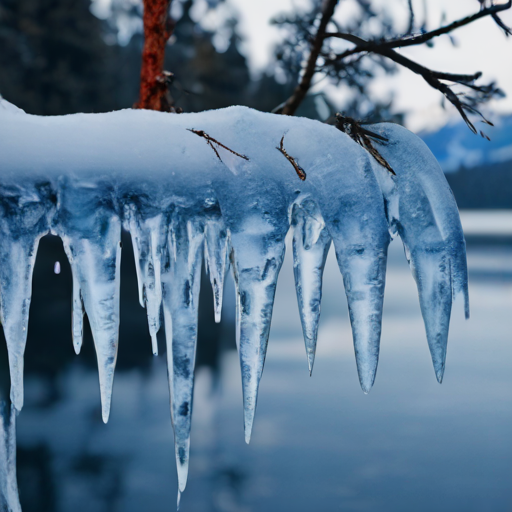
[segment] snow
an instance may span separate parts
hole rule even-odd
[[[452,300],[456,294],[464,294],[468,314],[465,242],[455,201],[438,163],[421,139],[397,125],[376,125],[374,129],[392,142],[377,147],[398,174],[393,177],[345,134],[330,126],[303,118],[272,115],[241,107],[182,115],[137,110],[49,117],[29,115],[0,99],[0,149],[1,159],[0,204],[0,312],[8,347],[12,386],[11,400],[18,412],[23,406],[23,357],[26,341],[33,270],[39,239],[49,232],[61,236],[73,273],[73,345],[78,354],[82,345],[83,313],[88,315],[97,352],[103,420],[108,421],[118,347],[121,227],[132,235],[141,306],[146,306],[153,353],[157,353],[156,337],[162,308],[166,334],[170,396],[180,493],[185,489],[188,471],[201,265],[204,257],[213,289],[216,321],[220,320],[225,272],[231,267],[236,284],[237,338],[242,376],[245,439],[250,440],[266,353],[277,280],[284,256],[286,234],[292,230],[295,280],[309,367],[313,367],[320,312],[323,267],[332,241],[345,286],[360,384],[366,394],[374,384],[378,363],[388,245],[393,235],[400,234],[417,286],[437,380],[443,377]],[[307,178],[302,182],[290,161],[277,152],[283,135],[286,152],[305,170]]]

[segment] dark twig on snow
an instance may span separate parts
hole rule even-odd
[[[371,138],[380,143],[388,142],[388,139],[361,126],[361,123],[350,117],[346,117],[339,113],[336,113],[336,127],[340,130],[348,135],[356,142],[368,151],[378,163],[387,169],[392,175],[397,175],[389,164],[373,145]]]
[[[305,181],[306,177],[306,173],[303,168],[299,166],[295,159],[290,155],[287,152],[284,147],[284,139],[285,135],[283,135],[280,142],[280,146],[275,148],[278,150],[282,153],[291,164],[295,170],[299,178],[303,181]]]
[[[199,136],[204,138],[209,146],[213,149],[218,159],[222,162],[222,160],[217,150],[213,144],[215,144],[222,148],[239,157],[243,159],[248,161],[249,159],[248,157],[242,154],[236,152],[210,136],[202,130],[190,129],[186,129]]]

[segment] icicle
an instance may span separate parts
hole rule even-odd
[[[21,508],[19,500],[16,472],[16,417],[17,413],[15,407],[3,401],[0,404],[0,510],[8,512],[21,512]]]
[[[2,322],[7,345],[11,382],[11,401],[18,411],[22,410],[24,400],[23,381],[24,353],[26,344],[32,288],[32,278],[37,250],[40,238],[49,231],[49,220],[54,210],[55,198],[48,183],[32,185],[5,187],[0,186],[1,199],[0,204],[0,318]]]
[[[72,338],[74,350],[78,356],[80,353],[83,341],[83,319],[84,313],[82,296],[76,270],[72,267],[72,284],[73,288],[72,295],[73,293],[72,304]],[[64,248],[69,261],[73,260],[69,247],[65,245]]]
[[[274,299],[278,275],[283,261],[285,248],[284,241],[271,244],[265,239],[257,241],[249,234],[239,233],[231,236],[233,248],[232,264],[237,293],[237,321],[239,336],[239,351],[242,374],[242,382],[244,409],[245,442],[250,443],[259,385],[263,370],[267,348]],[[251,265],[254,256],[249,256],[248,251],[261,251],[263,258],[261,264]]]
[[[139,301],[142,307],[146,307],[150,334],[152,342],[152,350],[154,355],[158,354],[157,334],[160,328],[160,312],[162,299],[161,278],[162,247],[165,245],[166,227],[163,213],[144,220],[134,204],[126,205],[124,213],[126,227],[131,233],[139,290]]]
[[[219,324],[221,317],[224,283],[224,279],[226,271],[228,240],[227,231],[223,221],[220,219],[210,220],[206,222],[205,233],[205,260],[211,283],[214,297],[214,307],[215,321]]]
[[[379,134],[398,143],[382,146],[382,155],[396,171],[397,175],[392,179],[376,165],[373,169],[387,203],[395,206],[387,209],[388,223],[396,226],[402,240],[408,261],[417,284],[421,309],[437,380],[441,383],[444,373],[449,324],[453,299],[459,294],[463,294],[466,318],[469,318],[469,300],[465,241],[455,200],[441,168],[429,149],[421,139],[398,125],[380,124],[375,126]]]
[[[204,223],[196,219],[187,219],[185,215],[177,213],[173,220],[171,229],[176,242],[176,252],[175,259],[169,258],[169,265],[162,277],[164,318],[166,330],[168,369],[171,404],[171,415],[173,420],[176,458],[179,490],[183,492],[187,482],[189,459],[191,421],[193,401],[194,373],[196,351],[198,312],[201,267],[203,254]]]
[[[444,375],[448,335],[452,304],[452,280],[450,259],[444,252],[434,249],[428,250],[417,249],[411,252],[411,265],[418,289],[422,314],[426,328],[427,338],[437,380],[441,383]]]
[[[325,264],[331,241],[322,218],[315,203],[308,199],[300,204],[294,204],[292,212],[293,255],[295,283],[304,338],[310,374],[312,373],[316,349],[322,290],[322,278]]]
[[[336,170],[326,176],[329,185],[322,188],[317,199],[321,212],[334,243],[339,268],[343,276],[345,292],[347,298],[358,372],[361,388],[367,394],[374,384],[378,364],[387,255],[390,238],[384,210],[384,201],[377,182],[368,162],[364,165],[360,165],[343,174]]]
[[[356,244],[342,248],[337,245],[335,240],[338,263],[343,277],[353,335],[355,352],[360,383],[365,394],[370,391],[374,383],[378,364],[385,279],[386,261],[387,257],[385,247],[365,247]]]
[[[79,284],[74,287],[74,318],[78,320],[77,333],[81,331],[80,307],[77,303],[80,295],[89,320],[96,350],[98,363],[103,422],[107,422],[109,417],[112,391],[118,346],[120,269],[121,245],[120,241],[121,227],[120,219],[116,214],[112,203],[108,201],[109,189],[87,183],[69,183],[63,180],[60,184],[59,196],[60,202],[58,216],[54,229],[60,235],[73,272],[74,282]],[[78,345],[79,336],[75,341],[75,350]]]
[[[22,409],[24,400],[23,381],[24,355],[27,337],[31,292],[32,276],[38,244],[38,240],[32,243],[27,243],[21,240],[16,241],[9,239],[4,235],[2,239],[0,271],[1,287],[2,322],[7,345],[11,380],[11,400],[18,411]]]

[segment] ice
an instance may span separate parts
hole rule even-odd
[[[32,278],[36,255],[40,238],[49,231],[49,219],[55,207],[55,197],[48,182],[35,181],[23,184],[16,184],[5,178],[0,186],[0,316],[7,344],[11,381],[11,400],[18,412],[23,406],[23,363],[27,334],[31,298]]]
[[[469,318],[468,282],[465,243],[457,205],[440,166],[424,142],[412,133],[397,125],[381,124],[372,126],[372,130],[394,142],[378,146],[379,151],[397,172],[396,179],[386,174],[379,166],[373,165],[388,205],[387,212],[389,224],[401,237],[412,272],[417,284],[427,337],[437,379],[441,382],[444,374],[452,300],[458,295],[463,295],[465,306],[465,317]]]
[[[322,287],[322,278],[327,255],[332,241],[315,202],[307,199],[301,203],[295,203],[292,212],[291,226],[293,233],[293,258],[294,274],[300,315],[303,332],[310,375],[312,374],[316,348],[321,305]]]
[[[138,110],[50,117],[31,116],[0,99],[0,152],[2,156],[0,186],[0,311],[9,353],[12,402],[18,411],[23,405],[23,355],[26,341],[33,269],[39,239],[49,231],[61,237],[71,266],[73,282],[73,344],[77,354],[82,346],[84,312],[88,316],[97,353],[103,420],[108,421],[118,346],[121,226],[131,233],[141,305],[146,308],[153,353],[158,354],[157,335],[163,314],[166,334],[171,413],[174,430],[179,493],[185,489],[188,473],[201,266],[204,260],[214,295],[214,319],[220,322],[225,274],[231,264],[236,286],[237,343],[242,375],[245,440],[250,441],[267,349],[276,285],[284,256],[286,234],[292,230],[295,283],[310,373],[315,356],[322,289],[322,273],[332,240],[347,297],[360,385],[366,394],[374,384],[379,356],[387,251],[391,237],[400,234],[418,289],[428,340],[438,380],[443,376],[452,298],[463,294],[469,316],[465,244],[455,200],[436,161],[419,138],[399,126],[384,124],[372,128],[391,140],[377,148],[398,174],[394,177],[348,136],[333,127],[308,119],[264,114],[241,106],[195,114],[172,114]]]
[[[378,364],[387,254],[387,250],[390,239],[385,214],[384,201],[369,161],[361,157],[350,165],[344,166],[340,169],[333,166],[321,175],[325,185],[316,191],[316,199],[320,205],[322,215],[333,241],[339,268],[342,274],[349,310],[357,366],[360,384],[363,391],[368,394],[374,383]]]
[[[80,354],[83,341],[83,318],[84,314],[83,301],[79,281],[77,277],[77,270],[72,269],[72,283],[73,287],[72,298],[72,335],[73,345],[76,355]],[[72,256],[68,253],[68,257],[71,261]],[[68,248],[66,248],[66,252],[68,252]]]
[[[178,472],[178,486],[180,492],[184,491],[187,480],[189,460],[191,420],[193,404],[194,374],[196,351],[201,265],[203,256],[204,230],[204,221],[199,218],[190,218],[187,212],[176,210],[173,216],[169,235],[173,239],[169,247],[169,254],[163,274],[163,304],[166,333],[169,382],[171,401],[171,413],[174,430],[176,463]]]
[[[237,343],[239,351],[242,379],[245,439],[248,443],[251,437],[259,385],[263,370],[267,348],[274,297],[278,276],[284,257],[286,234],[289,228],[288,213],[288,198],[285,191],[272,173],[265,173],[262,166],[256,167],[253,161],[240,161],[238,173],[219,181],[215,190],[217,195],[225,224],[229,231],[230,257],[237,294]]]
[[[16,420],[17,412],[14,406],[6,404],[3,400],[0,404],[0,510],[8,512],[21,512],[21,508],[18,495],[18,491],[16,475]]]
[[[206,267],[210,277],[214,298],[214,310],[215,320],[218,324],[221,320],[224,283],[224,279],[228,262],[228,233],[220,214],[220,209],[217,210],[219,214],[217,218],[210,219],[206,222],[205,233],[205,257]]]
[[[124,225],[131,234],[139,289],[139,301],[142,307],[146,307],[147,311],[148,323],[152,344],[152,351],[154,355],[158,355],[157,334],[160,328],[160,314],[162,299],[161,274],[162,250],[165,246],[165,238],[167,231],[164,216],[160,214],[145,219],[134,203],[127,203],[124,209]]]
[[[96,182],[85,180],[61,178],[58,183],[59,208],[53,222],[52,231],[61,237],[72,269],[74,285],[73,316],[73,329],[75,349],[79,348],[82,327],[80,310],[82,301],[88,317],[94,341],[98,363],[103,422],[107,422],[109,417],[113,383],[118,347],[119,315],[120,264],[121,252],[121,222],[115,210],[113,191],[110,185],[102,180]],[[78,293],[82,299],[78,305]]]

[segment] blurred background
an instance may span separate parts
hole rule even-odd
[[[327,261],[317,355],[313,376],[309,376],[297,309],[290,252],[281,271],[266,363],[251,446],[244,445],[240,373],[234,338],[234,287],[228,280],[222,324],[214,324],[212,294],[206,275],[202,285],[190,475],[181,510],[221,512],[293,511],[439,511],[512,512],[512,156],[512,43],[486,18],[430,45],[403,52],[434,68],[455,72],[483,71],[487,79],[496,80],[508,97],[487,104],[485,114],[496,126],[484,129],[492,141],[473,135],[450,107],[444,107],[438,94],[409,72],[375,57],[320,75],[297,114],[325,121],[338,110],[360,119],[401,122],[422,136],[441,163],[458,202],[467,240],[472,318],[464,322],[461,304],[454,307],[445,378],[441,387],[435,381],[415,288],[399,240],[391,243],[379,370],[374,388],[367,397],[359,389],[342,281],[332,252]],[[161,355],[153,358],[144,310],[138,304],[136,278],[130,238],[123,234],[120,345],[110,424],[102,425],[94,349],[88,325],[81,356],[74,355],[71,339],[71,273],[59,238],[48,236],[42,240],[36,264],[26,357],[26,404],[18,420],[18,483],[24,512],[104,512],[167,511],[174,507],[177,492],[163,332],[159,339]],[[54,115],[130,108],[137,100],[142,46],[141,1],[133,0],[0,0],[0,92],[5,99],[33,114]],[[172,13],[177,25],[167,48],[166,68],[177,76],[171,92],[176,103],[187,112],[243,104],[268,112],[288,97],[296,84],[305,52],[303,31],[318,3],[308,0],[223,0],[173,0]],[[343,0],[335,20],[346,29],[378,38],[404,32],[408,13],[406,0]],[[415,1],[418,27],[431,28],[478,10],[477,0]],[[0,345],[0,397],[7,398],[9,389],[7,355],[3,339]],[[60,261],[61,273],[54,274],[54,262]],[[501,16],[510,26],[512,11]]]

